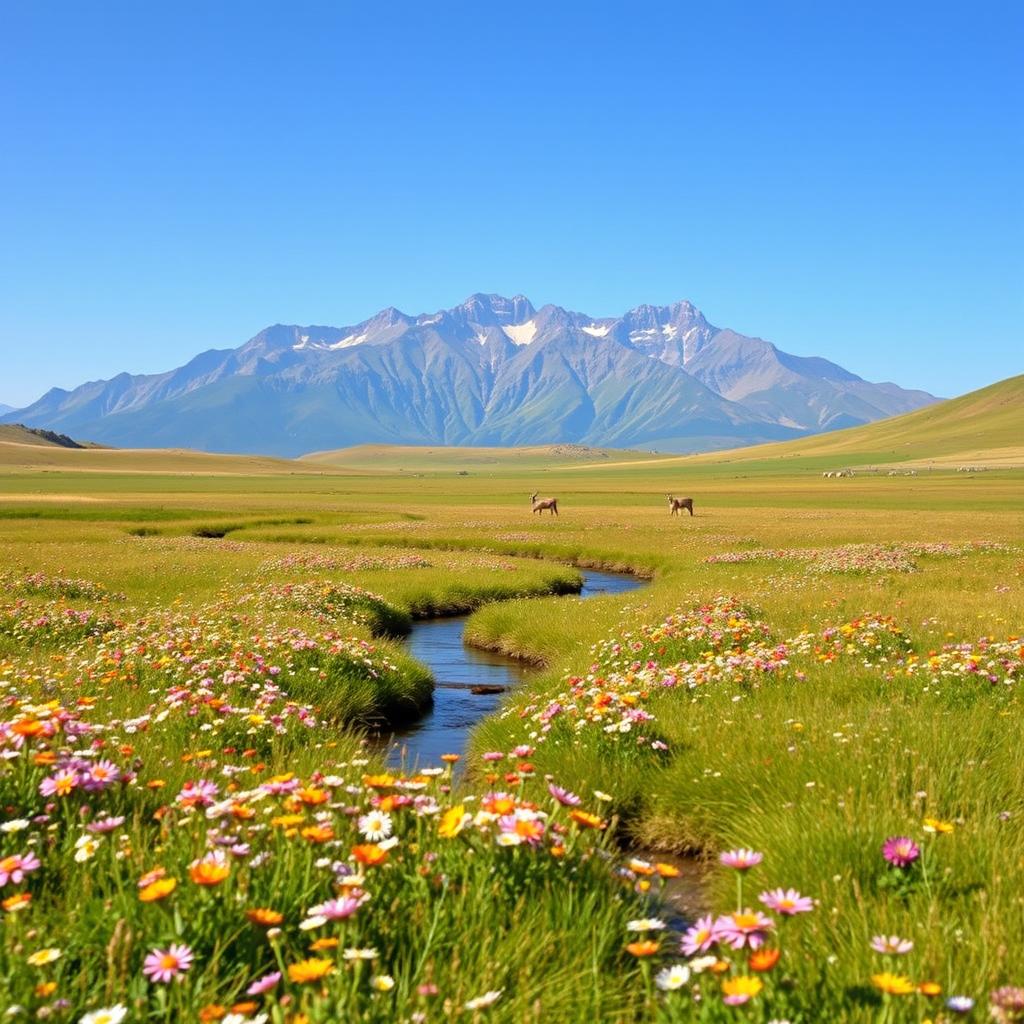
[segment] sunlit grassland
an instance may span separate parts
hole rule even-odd
[[[549,457],[448,463],[403,452],[401,466],[362,463],[356,472],[273,462],[163,462],[154,453],[101,464],[92,452],[63,452],[49,468],[0,468],[0,545],[4,571],[85,577],[112,592],[102,607],[114,616],[163,611],[201,616],[213,605],[246,615],[246,596],[286,584],[343,582],[370,591],[408,617],[476,610],[466,630],[471,641],[545,666],[510,703],[557,691],[568,674],[587,672],[590,645],[726,594],[748,601],[780,640],[873,612],[895,617],[923,656],[946,641],[1020,635],[1024,618],[1024,471],[998,470],[970,476],[942,470],[824,480],[835,453],[744,461],[612,457],[595,463]],[[650,702],[668,751],[657,757],[614,756],[598,743],[540,746],[531,760],[593,804],[593,790],[608,792],[620,824],[616,840],[708,858],[740,844],[765,852],[753,889],[793,885],[820,902],[798,934],[787,969],[802,995],[792,1020],[875,1020],[880,1008],[864,993],[881,961],[866,945],[874,934],[901,934],[916,942],[901,970],[983,998],[990,985],[1024,981],[1018,966],[1024,945],[1024,770],[1020,697],[954,681],[927,690],[920,679],[889,679],[854,662],[806,666],[806,676],[737,689],[665,692]],[[448,865],[455,883],[443,893],[426,885],[411,902],[392,874],[373,896],[395,911],[350,940],[386,949],[397,985],[391,1001],[350,998],[337,987],[314,1019],[390,1019],[417,1006],[416,984],[436,983],[455,1009],[487,989],[505,988],[494,1020],[643,1020],[655,1017],[640,968],[623,953],[623,921],[638,908],[588,860],[573,865],[574,881],[531,867],[500,877],[489,853]],[[209,964],[192,990],[168,989],[182,1002],[157,1009],[143,980],[110,953],[112,908],[125,917],[134,936],[125,963],[189,922],[231,909],[183,886],[178,918],[143,916],[130,892],[138,873],[159,861],[179,865],[200,854],[190,830],[165,831],[158,850],[146,845],[150,819],[195,772],[219,772],[223,756],[183,719],[132,740],[147,782],[159,764],[162,787],[125,798],[130,842],[140,853],[124,867],[109,854],[78,867],[64,839],[69,878],[94,878],[73,905],[55,878],[39,888],[32,922],[60,921],[34,944],[21,932],[5,975],[22,993],[37,982],[23,957],[43,941],[73,949],[80,974],[60,977],[76,1008],[95,1006],[87,981],[103,976],[107,1001],[133,1001],[168,1019],[191,1019],[200,1004],[241,999],[255,965],[274,966],[244,926],[232,924],[216,942],[194,939]],[[232,750],[251,742],[266,772],[348,771],[360,739],[343,725],[363,721],[375,695],[353,692],[335,706],[338,689],[329,678],[295,697],[325,710],[339,725],[327,734],[229,739]],[[706,558],[740,552],[940,543],[1006,546],[951,554],[915,554],[915,572],[822,571],[794,557],[708,564]],[[71,664],[60,677],[45,644],[31,651],[4,641],[0,659],[38,668],[39,700],[95,698],[121,718],[143,713],[152,697],[149,677],[81,688]],[[282,870],[231,898],[304,909],[321,896],[307,851],[281,846]],[[881,841],[892,834],[916,835],[927,847],[932,877],[906,900],[882,887]],[[395,679],[424,682],[393,638],[374,637],[365,622],[326,623],[297,607],[276,612],[281,628],[338,629],[371,642],[399,666]],[[576,565],[624,569],[650,577],[650,586],[631,595],[578,601]],[[514,715],[482,724],[471,750],[506,750],[528,738]],[[734,879],[709,872],[706,905],[727,907]],[[533,491],[559,496],[560,517],[531,515],[528,498]],[[697,516],[669,517],[665,493],[692,495]],[[935,1004],[912,998],[893,1019],[935,1018]],[[922,837],[920,823],[927,814],[956,823],[952,834]],[[477,761],[466,785],[485,792]],[[706,1019],[742,1019],[741,1010]],[[8,808],[21,791],[4,791]]]

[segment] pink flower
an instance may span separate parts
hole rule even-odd
[[[280,982],[282,975],[280,971],[274,971],[260,977],[250,984],[246,990],[246,994],[255,996],[264,994],[274,988]]]
[[[82,773],[80,780],[84,788],[88,791],[94,791],[101,790],[117,782],[122,777],[119,768],[112,762],[108,760],[99,760]]]
[[[719,857],[720,863],[727,867],[733,868],[740,871],[746,871],[761,863],[764,854],[743,848],[724,852]]]
[[[561,804],[565,806],[578,806],[581,802],[581,798],[577,795],[551,782],[548,787],[550,794]]]
[[[800,895],[795,889],[784,890],[778,887],[776,890],[762,892],[759,897],[760,901],[771,910],[786,916],[791,916],[813,910],[814,904],[812,898]]]
[[[44,796],[57,796],[62,797],[67,795],[77,787],[79,783],[78,773],[71,769],[62,769],[44,779],[39,786],[39,793]]]
[[[502,760],[504,756],[503,752],[491,751],[482,754],[482,760],[486,762],[494,762]]]
[[[349,896],[328,900],[309,909],[309,916],[323,917],[329,920],[342,920],[348,918],[357,911],[364,901],[362,897],[358,898]]]
[[[39,868],[41,862],[31,851],[24,855],[17,854],[8,856],[0,859],[0,886],[6,885],[9,881],[15,884],[21,883],[26,874]]]
[[[889,863],[897,867],[905,867],[916,861],[920,855],[920,848],[910,837],[889,837],[883,844],[883,856]]]
[[[714,920],[711,915],[706,915],[695,922],[684,934],[682,941],[681,949],[684,955],[689,956],[706,952],[719,941],[716,933]]]
[[[166,951],[154,948],[145,959],[143,972],[152,982],[167,983],[177,978],[189,969],[193,961],[193,954],[189,947],[183,944],[171,944]]]
[[[769,931],[774,928],[774,922],[761,912],[748,909],[721,916],[715,921],[714,928],[715,936],[736,950],[746,947],[757,950],[763,944]]]
[[[902,955],[911,951],[914,945],[912,941],[895,935],[888,936],[878,935],[872,938],[870,945],[873,950],[883,954]]]

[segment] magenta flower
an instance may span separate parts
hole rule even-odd
[[[578,806],[581,802],[581,798],[576,794],[551,782],[548,787],[550,793],[558,802],[564,806]]]
[[[699,953],[704,953],[717,943],[719,937],[716,933],[714,920],[710,914],[698,919],[683,935],[681,946],[682,953],[686,956],[693,956]]]
[[[729,945],[736,950],[746,947],[755,950],[764,944],[768,934],[774,927],[774,922],[761,912],[748,909],[721,916],[714,922],[714,932],[717,939]]]
[[[494,751],[490,751],[482,754],[482,760],[486,762],[494,762],[502,760],[505,756],[502,752]]]
[[[329,900],[310,908],[308,914],[312,917],[322,917],[328,920],[342,920],[348,918],[357,911],[364,901],[363,898],[357,898],[349,896]]]
[[[743,848],[724,852],[719,857],[720,863],[727,867],[733,868],[740,871],[746,871],[761,863],[764,854]]]
[[[22,882],[26,874],[40,867],[40,862],[33,852],[22,855],[18,854],[8,856],[0,859],[0,886],[5,886],[9,881],[16,885]]]
[[[778,888],[774,890],[762,892],[759,897],[760,901],[771,910],[785,916],[791,916],[812,911],[814,906],[813,898],[800,895],[798,891],[792,888],[785,890]]]
[[[98,791],[116,783],[121,777],[120,769],[112,762],[108,760],[99,760],[82,773],[80,780],[84,788],[88,791]]]
[[[125,816],[113,816],[108,815],[97,819],[86,826],[88,831],[95,834],[105,834],[110,832],[121,826],[125,820]]]
[[[905,867],[916,861],[920,855],[920,848],[911,838],[902,836],[888,838],[883,845],[882,851],[885,859],[891,864],[898,867]]]
[[[275,971],[264,975],[252,982],[246,990],[247,994],[252,996],[264,994],[274,988],[280,982],[282,975],[280,971]]]
[[[162,983],[168,983],[184,974],[190,967],[193,961],[193,953],[187,945],[181,944],[171,944],[167,950],[153,949],[144,960],[143,974],[153,982]]]

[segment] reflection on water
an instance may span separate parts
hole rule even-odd
[[[394,734],[388,762],[394,765],[403,763],[409,766],[436,764],[442,753],[463,753],[470,729],[482,719],[495,711],[504,698],[504,693],[481,695],[471,693],[471,687],[486,686],[513,687],[537,669],[505,655],[470,648],[463,643],[463,632],[468,615],[449,618],[428,620],[414,624],[407,641],[408,653],[432,669],[436,683],[433,709],[411,726]],[[562,598],[568,601],[628,592],[643,586],[646,581],[626,574],[587,570],[583,572],[584,583],[580,596]]]

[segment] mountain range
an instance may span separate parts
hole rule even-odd
[[[150,375],[122,374],[67,390],[55,388],[27,407],[0,415],[0,421],[59,431],[102,443],[127,447],[180,447],[289,456],[361,443],[508,445],[572,442],[611,447],[655,448],[665,451],[696,451],[778,440],[870,422],[939,401],[932,395],[886,383],[871,383],[825,359],[786,354],[767,341],[712,326],[689,301],[666,306],[643,305],[614,318],[595,318],[548,304],[538,310],[525,297],[476,294],[452,309],[412,317],[390,307],[359,323],[342,327],[273,325],[237,348],[208,350],[177,369]]]

